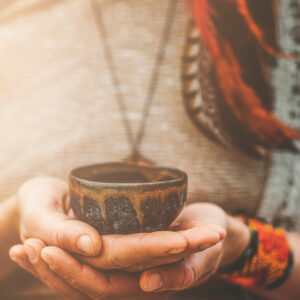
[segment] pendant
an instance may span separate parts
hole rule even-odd
[[[153,165],[155,164],[154,161],[142,155],[138,152],[135,152],[127,156],[123,159],[124,162],[132,164],[145,165]]]

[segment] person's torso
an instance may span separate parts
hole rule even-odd
[[[103,41],[99,35],[89,1],[72,0],[47,2],[27,0],[10,3],[0,13],[1,26],[0,31],[1,80],[0,107],[0,134],[1,146],[0,199],[15,192],[19,185],[30,177],[45,174],[66,178],[69,171],[75,166],[99,162],[122,160],[129,152],[129,147],[106,61],[103,52]],[[181,91],[181,60],[188,20],[183,1],[179,1],[166,51],[165,58],[160,68],[159,79],[141,148],[143,154],[159,164],[181,168],[187,172],[189,177],[189,201],[207,201],[214,202],[231,211],[238,210],[253,214],[259,204],[266,174],[266,163],[252,159],[231,150],[222,148],[202,135],[193,125],[185,111]],[[134,133],[138,130],[154,62],[167,12],[168,1],[139,0],[119,1],[101,0],[100,4],[116,69]]]

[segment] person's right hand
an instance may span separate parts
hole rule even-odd
[[[93,256],[99,254],[101,249],[101,239],[97,231],[87,224],[75,219],[71,208],[68,190],[68,186],[66,182],[57,178],[45,177],[37,177],[25,182],[20,188],[17,195],[17,201],[19,216],[19,225],[20,237],[22,242],[29,238],[37,238],[45,242],[45,244],[60,247],[70,252],[80,254],[86,256]]]

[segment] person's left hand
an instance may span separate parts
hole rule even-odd
[[[178,217],[177,224],[196,224],[199,222],[206,224],[217,224],[226,229],[227,234],[225,239],[219,243],[208,248],[203,251],[197,252],[185,257],[180,261],[167,265],[162,265],[158,267],[143,271],[140,277],[140,286],[143,291],[150,292],[181,291],[200,284],[208,279],[215,274],[220,266],[227,265],[237,260],[245,250],[249,242],[250,236],[248,228],[243,222],[226,214],[224,210],[214,204],[202,203],[198,203],[187,206],[183,214]]]
[[[145,300],[149,292],[152,300],[156,294],[160,300],[166,291],[182,290],[200,283],[214,274],[220,264],[222,259],[226,258],[224,261],[228,263],[235,259],[234,255],[226,253],[226,249],[230,248],[235,249],[235,245],[225,246],[226,243],[221,242],[213,246],[207,245],[203,247],[212,246],[207,249],[194,254],[185,253],[184,259],[175,255],[171,255],[154,262],[149,261],[148,266],[146,264],[129,267],[139,269],[142,267],[150,267],[159,264],[160,266],[154,269],[144,270],[140,277],[138,273],[127,273],[119,271],[109,271],[103,272],[96,270],[84,263],[80,262],[63,250],[56,247],[46,247],[41,241],[34,239],[25,241],[25,245],[35,249],[36,256],[28,259],[22,246],[16,246],[11,249],[11,256],[20,258],[18,262],[21,266],[40,278],[47,284],[66,297],[74,299],[85,299],[85,295],[93,299],[127,299],[133,299],[134,296],[141,297],[142,294]],[[226,228],[228,227],[228,218],[223,210],[214,205],[206,204],[195,204],[185,208],[183,212],[173,225],[173,228],[180,231],[189,228],[195,228],[208,223],[216,223]],[[97,258],[88,262],[97,264]],[[239,255],[239,251],[234,254]],[[168,263],[176,261],[171,264]]]

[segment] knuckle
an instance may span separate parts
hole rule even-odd
[[[60,266],[55,263],[53,263],[50,268],[52,269],[50,270],[58,274],[61,272],[61,268],[59,267]]]
[[[140,235],[137,240],[136,249],[136,250],[139,254],[139,260],[141,261],[145,259],[149,260],[154,258],[157,257],[154,250],[156,248],[151,241],[151,236],[150,238],[149,234],[140,234]]]
[[[154,246],[153,248],[153,244],[151,244],[151,239],[148,234],[140,234],[137,239],[136,243],[136,247],[135,251],[139,254],[136,258],[135,262],[138,263],[141,261],[144,261],[144,259],[148,259],[147,260],[155,258],[156,256],[153,252]]]
[[[59,221],[54,227],[51,232],[50,240],[52,244],[52,245],[57,246],[64,249],[69,248],[68,246],[69,242],[65,234],[64,227],[65,229],[65,220],[61,220],[63,221]]]
[[[136,270],[134,271],[140,272],[148,268],[149,266],[145,263],[140,263],[136,265],[135,268]]]
[[[87,275],[84,274],[84,266],[86,265],[81,265],[81,268],[74,273],[72,269],[69,268],[67,269],[62,266],[57,264],[53,264],[51,268],[51,270],[58,274],[61,277],[71,286],[77,289],[80,288],[80,278],[81,278]]]
[[[113,255],[112,254],[109,258],[110,263],[113,267],[118,268],[124,268],[129,267],[129,264],[127,264],[121,261],[117,256]]]
[[[124,271],[129,272],[140,272],[150,267],[150,266],[145,263],[137,263],[125,268]]]
[[[56,224],[52,230],[51,233],[50,242],[51,240],[51,245],[56,246],[62,247],[61,246],[59,243],[59,224]]]
[[[127,263],[118,257],[117,253],[121,253],[118,250],[118,245],[116,244],[117,240],[115,239],[113,239],[110,244],[110,248],[108,254],[109,252],[108,260],[110,264],[111,265],[115,268],[119,269],[121,268],[125,268],[130,266],[131,265]]]
[[[68,283],[70,285],[73,287],[78,288],[79,284],[79,283],[76,277],[73,276],[72,272],[69,272],[64,274],[64,278]]]

